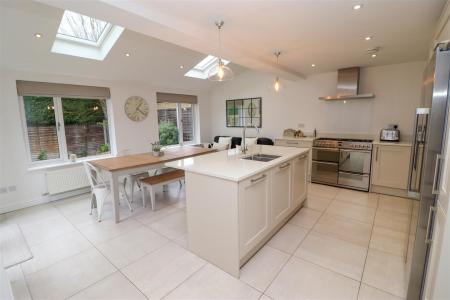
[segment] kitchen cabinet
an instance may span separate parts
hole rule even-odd
[[[264,172],[244,181],[239,184],[239,202],[240,246],[241,252],[247,252],[257,245],[268,232],[270,228],[270,172]]]
[[[276,146],[291,147],[303,148],[307,148],[311,151],[313,143],[314,138],[312,137],[305,137],[303,138],[279,138],[275,139],[275,142],[274,142]],[[311,154],[309,156],[307,172],[307,180],[311,182],[311,180],[312,159]]]
[[[308,176],[308,155],[303,155],[297,158],[292,161],[292,194],[291,198],[293,207],[298,207],[306,199],[307,193],[307,182],[306,180]]]
[[[384,145],[380,144],[374,144],[372,155],[372,185],[388,188],[406,190],[408,182],[411,147],[402,145],[388,144]]]
[[[292,161],[283,164],[271,170],[271,217],[273,223],[277,223],[287,217],[290,211],[291,203],[291,193],[292,195],[291,186],[292,184],[291,179],[291,165]]]

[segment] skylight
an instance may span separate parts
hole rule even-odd
[[[209,55],[201,61],[195,66],[187,72],[184,76],[195,78],[203,79],[207,79],[208,77],[208,73],[211,69],[215,67],[218,62],[218,58],[214,56],[210,55]],[[225,66],[231,62],[223,59],[222,60]]]
[[[95,43],[98,43],[101,39],[111,28],[111,24],[107,22],[66,10],[63,16],[58,30],[58,34],[66,37],[78,39]]]
[[[125,28],[123,28],[104,21],[70,11],[66,10],[63,15],[57,32],[55,41],[51,52],[99,60],[103,60],[109,52]]]

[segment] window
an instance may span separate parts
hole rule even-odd
[[[161,145],[165,146],[170,145],[174,145],[187,143],[191,143],[195,141],[194,126],[194,104],[187,103],[158,102],[158,113],[159,135]]]
[[[98,60],[103,60],[112,48],[125,28],[104,21],[70,11],[66,10],[63,15],[51,50],[52,52],[62,54],[86,58]]]
[[[70,155],[73,154],[80,158],[110,153],[109,131],[106,99],[95,99],[27,96],[23,96],[24,110],[29,149],[32,162],[36,162],[56,160],[68,161]]]
[[[209,55],[187,72],[184,76],[195,78],[203,79],[207,79],[208,77],[208,72],[217,65],[218,61],[218,58],[214,56],[210,55]],[[223,59],[222,60],[225,66],[231,62]]]

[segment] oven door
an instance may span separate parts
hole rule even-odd
[[[371,160],[371,151],[355,150],[351,150],[341,149],[339,156],[339,171],[354,173],[366,174],[370,174]]]
[[[340,186],[344,186],[360,190],[367,191],[369,190],[370,176],[369,174],[358,174],[342,172],[339,172],[339,176],[338,183]]]
[[[327,162],[331,162],[338,163],[339,161],[339,149],[337,148],[319,148],[313,147],[312,150],[312,160],[314,161]]]
[[[326,162],[312,161],[312,165],[311,180],[313,182],[330,184],[335,185],[338,183],[338,163],[328,162]]]

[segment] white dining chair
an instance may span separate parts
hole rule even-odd
[[[111,192],[109,185],[104,179],[98,169],[88,162],[84,162],[85,169],[91,188],[91,206],[90,213],[91,215],[93,210],[96,206],[97,211],[98,221],[101,221],[104,203]],[[130,210],[130,211],[134,211],[129,200],[125,193],[125,190],[119,184],[119,192],[122,196],[118,198],[125,198],[126,201]]]
[[[136,186],[138,191],[141,191],[140,179],[148,177],[148,172],[141,172],[137,173],[134,173],[128,174],[123,177],[121,181],[125,194],[125,195],[130,201],[132,204],[134,201],[134,194],[135,186]],[[119,156],[124,156],[132,154],[130,149],[124,149],[119,152]],[[129,183],[130,187],[130,197],[127,196],[126,189],[127,183]]]

